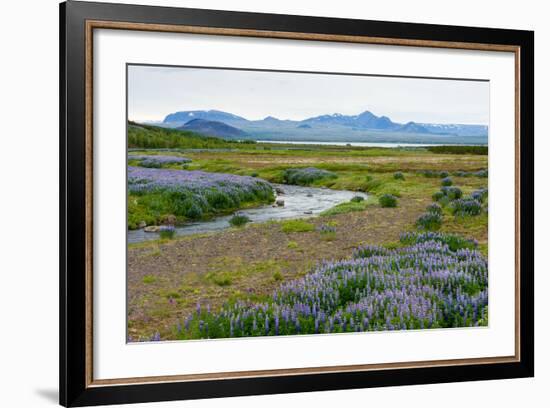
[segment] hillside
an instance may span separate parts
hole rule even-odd
[[[185,131],[148,125],[137,124],[133,122],[128,122],[128,148],[171,148],[196,149],[229,148],[233,147],[238,143],[228,141],[215,137],[208,137],[189,131]]]

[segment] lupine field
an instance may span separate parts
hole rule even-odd
[[[402,241],[408,245],[395,249],[373,246],[358,247],[351,258],[332,262],[324,262],[303,278],[282,284],[273,294],[269,302],[251,303],[241,301],[226,305],[218,312],[211,312],[208,307],[197,305],[196,311],[177,326],[178,337],[184,339],[309,334],[460,327],[487,325],[488,286],[487,260],[475,249],[476,243],[451,235],[427,233],[423,234],[403,234]]]
[[[128,341],[152,341],[401,330],[443,329],[488,326],[488,236],[489,198],[486,148],[461,146],[403,149],[364,148],[345,146],[310,146],[231,143],[216,138],[204,139],[191,133],[160,129],[153,134],[157,151],[139,141],[149,138],[150,126],[131,130],[139,136],[131,140],[133,149],[128,158],[128,228],[137,234],[145,226],[156,226],[155,240],[128,245]],[[286,211],[291,189],[284,184],[307,188],[351,191],[350,199],[317,213],[281,221],[253,222],[243,214],[265,207],[273,211]],[[195,225],[226,216],[228,229],[184,236],[175,233],[188,223]],[[284,201],[280,208],[275,199]]]
[[[128,192],[130,197],[128,209],[129,228],[135,227],[140,220],[146,220],[152,223],[159,222],[164,214],[174,214],[180,221],[191,220],[196,220],[237,209],[243,205],[254,203],[268,203],[274,200],[273,189],[269,183],[259,178],[229,174],[171,169],[163,169],[128,166]]]
[[[157,168],[161,168],[165,165],[176,164],[181,164],[190,163],[191,159],[185,157],[177,156],[155,155],[128,155],[128,161],[137,161],[141,167]]]

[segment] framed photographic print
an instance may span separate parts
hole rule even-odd
[[[61,157],[60,404],[78,406],[522,377],[534,376],[533,263],[533,153],[534,33],[526,31],[126,5],[69,1],[61,4],[60,141]]]

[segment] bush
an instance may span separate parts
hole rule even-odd
[[[397,199],[394,195],[388,194],[384,194],[379,198],[379,202],[381,206],[381,207],[386,208],[396,207],[397,205]]]
[[[441,192],[447,197],[451,200],[453,200],[461,198],[463,194],[462,190],[460,188],[452,186],[445,186],[441,188]]]
[[[436,191],[432,196],[433,201],[440,201],[446,195],[442,192],[440,191]]]
[[[481,189],[476,190],[471,194],[471,198],[481,203],[485,202],[487,200],[488,196],[488,189],[484,188],[479,188]]]
[[[356,203],[364,201],[364,197],[362,196],[355,196],[349,201],[352,202]]]
[[[442,215],[443,211],[440,205],[433,203],[426,207],[426,212],[429,213],[433,213],[437,214]]]
[[[328,171],[312,167],[306,168],[296,168],[286,169],[283,173],[283,181],[288,184],[306,185],[310,185],[316,181],[327,178],[336,178],[337,176],[335,173]]]
[[[229,221],[230,224],[235,227],[242,226],[251,221],[249,217],[245,215],[241,214],[235,214]]]
[[[475,200],[471,198],[465,199],[458,199],[451,202],[451,210],[454,215],[465,216],[475,216],[480,214],[482,209],[480,202]]]
[[[448,177],[446,177],[442,179],[441,184],[443,186],[450,186],[454,183],[453,182],[452,178]]]
[[[173,239],[175,235],[175,230],[174,226],[170,226],[161,226],[159,230],[159,234],[161,239]]]
[[[393,176],[394,179],[399,180],[403,180],[405,179],[403,173],[401,172],[395,172]]]
[[[416,225],[419,229],[423,229],[428,231],[432,231],[436,230],[440,228],[443,220],[441,215],[436,213],[431,212],[429,213],[425,213],[420,216],[416,221]]]

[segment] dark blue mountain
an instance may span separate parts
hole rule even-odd
[[[248,121],[243,118],[233,114],[215,110],[196,110],[194,111],[183,111],[172,113],[168,115],[164,118],[163,123],[168,124],[174,124],[182,125],[194,119],[202,119],[210,121],[231,122]]]
[[[236,139],[245,138],[249,136],[247,132],[219,121],[212,121],[201,119],[193,119],[184,125],[177,128],[177,129],[190,131],[207,136],[211,136],[230,139]]]

